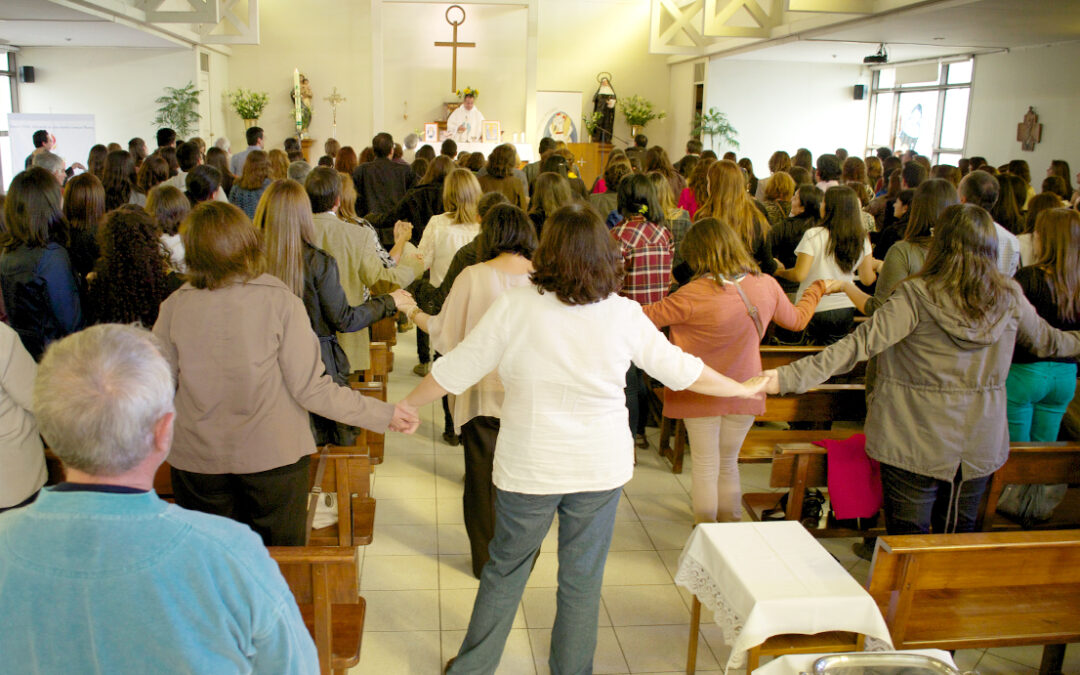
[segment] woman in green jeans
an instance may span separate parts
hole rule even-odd
[[[1039,315],[1055,328],[1072,331],[1080,328],[1080,212],[1056,207],[1039,214],[1035,227],[1035,262],[1017,272],[1016,280]],[[1007,381],[1007,415],[1010,441],[1015,442],[1051,442],[1057,440],[1060,424],[1076,390],[1077,371],[1076,360],[1071,358],[1039,358],[1017,343]],[[1045,519],[1064,493],[1065,486],[1033,486],[1018,487],[1013,498],[1005,497],[1003,507],[1027,520]]]

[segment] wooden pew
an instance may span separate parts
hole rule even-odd
[[[768,370],[791,364],[799,359],[818,354],[826,348],[821,346],[787,346],[761,345],[760,354],[763,370]],[[830,379],[829,383],[837,384],[842,383],[859,383],[865,381],[866,362],[859,362],[850,373],[839,375]]]
[[[857,384],[826,384],[802,394],[766,397],[766,413],[757,417],[756,421],[787,422],[809,422],[820,428],[809,430],[784,430],[751,428],[740,450],[739,459],[740,463],[758,463],[772,461],[774,447],[779,443],[808,443],[816,440],[846,438],[858,431],[850,429],[829,430],[828,425],[835,421],[862,422],[866,417],[865,386]],[[660,454],[671,462],[673,473],[681,473],[687,440],[683,422],[665,419],[661,427]],[[674,447],[668,446],[671,426],[675,427]]]
[[[352,373],[348,379],[349,385],[352,389],[360,391],[365,395],[386,402],[390,365],[393,353],[388,342],[371,342],[370,346],[371,352],[369,369]],[[365,431],[365,441],[368,455],[373,464],[380,464],[383,460],[385,453],[385,435],[369,431]],[[359,435],[356,442],[359,443]]]
[[[359,454],[354,446],[344,447],[324,446],[311,463],[311,494],[309,501],[307,528],[309,546],[329,546],[352,547],[368,544],[372,542],[376,501],[370,494],[371,462],[365,454]],[[333,525],[317,529],[313,528],[316,504],[322,493],[336,493],[338,522]]]
[[[1080,641],[1080,530],[1060,531],[972,533],[945,535],[886,536],[878,538],[867,589],[879,604],[897,649],[965,649],[1044,644],[1042,673],[1060,673],[1066,643]]]
[[[284,577],[295,597],[305,623],[315,642],[321,674],[343,675],[359,661],[366,607],[364,599],[359,596],[356,552],[355,548],[319,547],[269,547],[270,554],[278,564]]]
[[[1002,490],[1006,484],[1055,483],[1080,484],[1080,441],[1038,444],[1012,443],[1008,460],[993,476],[985,494],[975,528],[984,531],[995,529],[1015,529],[1019,526],[1006,519],[996,517],[995,510]],[[827,449],[808,443],[780,443],[775,447],[770,478],[770,488],[788,488],[787,520],[798,520],[806,490],[827,487]],[[781,493],[745,493],[742,504],[753,520],[760,520],[762,511],[777,504]],[[1080,513],[1076,509],[1059,508],[1050,522],[1042,526],[1048,529],[1080,528]],[[881,528],[865,531],[834,527],[810,531],[817,537],[852,537],[881,532]],[[1065,504],[1076,504],[1080,490],[1071,490]]]

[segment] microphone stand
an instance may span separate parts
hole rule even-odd
[[[628,145],[632,145],[632,142],[622,137],[615,135],[612,130],[598,125],[595,128],[595,129],[607,134],[609,137],[609,139],[617,140],[621,143]],[[588,120],[584,115],[581,120],[584,122],[588,122]]]

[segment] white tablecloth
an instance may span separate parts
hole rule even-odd
[[[805,672],[811,672],[814,662],[819,658],[829,654],[790,654],[780,656],[753,671],[752,675],[799,675]],[[949,652],[935,649],[926,649],[924,650],[904,650],[884,653],[917,654],[935,658],[955,667],[955,663]]]
[[[459,153],[464,152],[468,152],[472,153],[479,152],[483,153],[485,157],[490,156],[491,152],[500,144],[490,143],[475,143],[457,142],[457,148]],[[530,162],[534,161],[535,149],[532,145],[524,144],[513,144],[521,161]]]
[[[891,636],[874,600],[829,553],[796,520],[764,523],[726,523],[697,525],[681,553],[675,582],[692,592],[715,616],[732,651],[727,668],[744,664],[747,650],[762,643],[771,636],[783,634],[814,634],[827,631],[847,631],[866,635],[868,649],[892,649]]]

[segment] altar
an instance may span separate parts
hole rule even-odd
[[[483,153],[484,157],[489,157],[492,151],[501,144],[493,143],[475,143],[457,142],[458,153],[465,152],[475,153],[478,152]],[[519,160],[528,163],[535,161],[535,156],[536,150],[531,145],[525,144],[512,144],[516,148]]]

